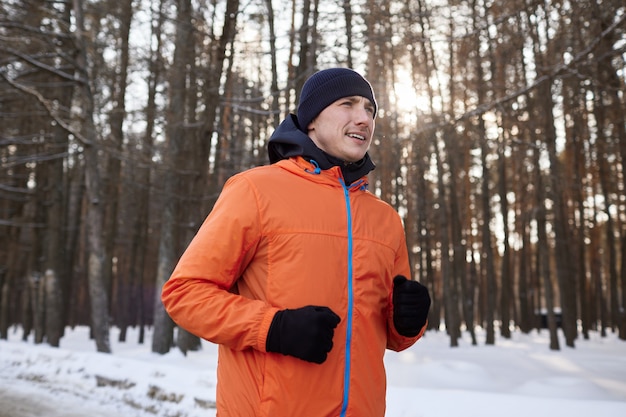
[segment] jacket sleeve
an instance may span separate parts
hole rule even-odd
[[[176,324],[201,338],[239,350],[250,348],[265,351],[266,336],[273,317],[278,310],[261,300],[255,300],[238,295],[232,289],[254,255],[261,236],[258,203],[254,189],[245,177],[238,174],[227,181],[213,209],[181,257],[170,278],[163,286],[161,296],[165,309]]]
[[[413,345],[416,341],[420,339],[427,328],[428,322],[427,322],[416,337],[406,337],[401,335],[396,331],[393,319],[393,283],[389,286],[390,290],[388,297],[387,328],[387,348],[396,351],[401,351],[406,349]],[[411,270],[408,258],[408,252],[403,230],[401,230],[402,239],[396,254],[396,259],[394,267],[394,272],[391,277],[391,281],[396,275],[402,275],[410,279],[411,275]]]

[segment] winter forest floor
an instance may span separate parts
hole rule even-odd
[[[626,417],[626,343],[612,334],[604,339],[594,332],[589,340],[578,340],[575,349],[564,347],[559,351],[550,351],[547,331],[527,335],[515,332],[510,340],[497,339],[495,346],[484,346],[484,334],[479,334],[479,346],[471,346],[468,336],[464,336],[459,347],[451,348],[445,332],[430,331],[411,348],[401,353],[388,352],[385,357],[388,378],[387,417],[529,417],[550,417],[557,415],[572,417]],[[176,349],[165,355],[150,353],[150,343],[137,345],[137,330],[130,332],[126,343],[117,342],[118,329],[111,330],[112,355],[97,353],[87,328],[67,329],[58,349],[21,341],[21,329],[13,329],[8,340],[0,340],[0,417],[214,417],[217,353],[216,345],[203,341],[202,350],[184,356]]]

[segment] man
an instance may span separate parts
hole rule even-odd
[[[402,350],[412,345],[425,330],[430,300],[426,287],[407,279],[411,273],[401,219],[391,207],[367,191],[367,173],[375,167],[367,152],[373,137],[377,104],[370,83],[353,70],[335,67],[315,73],[304,83],[296,116],[292,114],[276,129],[268,144],[271,165],[254,168],[229,178],[213,209],[183,255],[162,292],[163,303],[173,320],[180,326],[205,339],[219,344],[217,410],[219,417],[344,417],[382,417],[385,413],[386,380],[383,359],[385,349]]]

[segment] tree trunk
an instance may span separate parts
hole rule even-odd
[[[129,261],[131,301],[128,314],[133,317],[132,324],[138,324],[140,328],[139,335],[139,343],[143,345],[145,333],[145,326],[149,320],[146,312],[148,305],[152,305],[152,299],[146,301],[145,292],[146,286],[152,285],[153,280],[146,271],[146,259],[151,246],[144,243],[149,240],[150,219],[151,215],[150,204],[152,200],[150,191],[152,187],[151,173],[155,128],[155,123],[158,116],[156,100],[158,87],[161,81],[162,67],[162,45],[163,39],[162,28],[165,17],[163,11],[163,0],[161,0],[155,13],[152,36],[155,41],[154,47],[150,50],[149,67],[149,76],[147,82],[147,100],[145,112],[146,124],[146,129],[135,149],[137,149],[136,157],[139,162],[135,167],[135,184],[137,188],[133,195],[136,200],[136,211],[134,220],[131,227],[130,257]]]
[[[463,161],[463,154],[465,147],[458,145],[461,141],[452,129],[447,129],[443,135],[443,139],[447,153],[447,159],[450,178],[448,183],[449,189],[449,219],[452,253],[451,276],[452,284],[460,294],[459,298],[464,321],[472,339],[473,344],[476,344],[475,324],[473,315],[474,297],[474,284],[466,266],[466,247],[462,229],[462,208],[465,194],[463,184],[456,183],[467,177],[459,161]]]
[[[302,23],[298,31],[298,40],[300,48],[298,55],[298,65],[295,74],[295,83],[294,87],[296,91],[295,101],[298,102],[301,89],[307,77],[311,75],[315,70],[316,53],[315,46],[311,41],[311,27],[310,22],[311,8],[312,10],[311,0],[303,0],[302,7]]]
[[[276,44],[275,21],[274,10],[272,0],[265,0],[270,37],[269,41],[270,51],[271,73],[271,82],[270,86],[271,100],[271,117],[273,121],[272,124],[277,127],[280,122],[280,106],[278,82],[277,46]]]
[[[59,347],[59,342],[62,335],[62,331],[64,327],[62,309],[61,294],[57,277],[53,270],[47,270],[44,275],[44,280],[43,284],[45,293],[45,329],[46,339],[49,344],[54,347]]]
[[[180,167],[185,166],[180,164],[184,144],[186,108],[185,89],[187,74],[186,65],[192,65],[189,59],[187,46],[192,40],[192,25],[191,21],[192,11],[191,0],[179,0],[173,64],[170,75],[170,90],[167,119],[168,124],[167,133],[167,148],[164,158],[169,169],[163,177],[163,185],[164,204],[161,220],[161,226],[157,273],[155,285],[156,290],[154,302],[154,330],[152,344],[152,352],[163,354],[168,353],[173,344],[173,332],[174,324],[166,312],[161,300],[161,289],[171,274],[178,256],[176,252],[177,244],[177,233],[176,226],[179,215],[178,191],[180,186]]]
[[[75,39],[77,47],[77,72],[76,77],[79,81],[77,88],[78,101],[80,105],[81,132],[84,149],[84,161],[86,184],[88,241],[88,265],[87,269],[91,310],[92,331],[95,339],[97,351],[107,353],[111,352],[109,336],[109,314],[107,293],[104,283],[104,265],[105,249],[103,237],[103,223],[104,209],[101,196],[102,189],[99,168],[100,160],[96,145],[97,137],[93,119],[94,104],[90,84],[87,46],[87,42],[85,38],[82,0],[73,0],[76,29],[75,30]]]
[[[123,305],[124,301],[120,300],[113,291],[115,278],[114,273],[113,260],[115,256],[116,240],[118,233],[118,216],[121,185],[121,159],[124,137],[124,131],[123,127],[126,114],[126,96],[129,60],[129,36],[133,14],[132,0],[124,0],[118,4],[119,10],[116,14],[119,21],[119,35],[118,39],[119,45],[119,55],[112,87],[114,107],[110,115],[110,133],[108,143],[110,151],[107,158],[108,164],[103,184],[105,198],[104,225],[103,234],[105,249],[104,280],[108,295],[112,315],[120,314],[114,310],[114,305]],[[128,289],[127,282],[117,283]],[[118,277],[125,282],[125,277]],[[121,293],[122,298],[128,295]]]
[[[535,215],[537,224],[537,256],[539,259],[539,273],[542,279],[548,327],[550,334],[550,350],[560,350],[555,314],[554,294],[551,269],[550,266],[550,251],[547,234],[546,213],[547,209],[544,205],[546,200],[544,192],[543,179],[540,169],[539,156],[539,149],[534,149],[535,183],[537,186],[535,199],[536,209]],[[541,315],[541,310],[536,313]]]
[[[562,193],[563,187],[558,185],[564,183],[561,164],[556,152],[556,133],[554,129],[555,122],[552,116],[552,100],[549,94],[550,84],[546,82],[541,89],[546,94],[539,94],[539,101],[547,106],[541,110],[545,118],[545,136],[550,162],[551,175],[549,175],[548,196],[553,202],[554,215],[552,220],[554,231],[554,252],[561,304],[562,322],[563,331],[567,346],[574,347],[575,340],[577,335],[576,320],[576,309],[573,288],[576,287],[577,278],[570,266],[571,256],[569,249],[570,234],[568,232],[568,222],[569,218]]]
[[[554,186],[557,181],[549,180],[548,187],[544,188],[544,184],[540,161],[540,149],[544,149],[542,145],[553,146],[555,137],[550,129],[550,121],[554,122],[552,116],[552,100],[548,81],[544,80],[539,86],[543,90],[536,94],[541,98],[533,100],[529,96],[529,112],[532,116],[532,122],[529,127],[531,132],[542,132],[544,137],[535,141],[536,147],[533,151],[535,174],[536,194],[535,198],[537,227],[537,237],[538,241],[537,250],[538,261],[543,284],[545,302],[548,325],[550,332],[550,349],[555,350],[560,349],[555,316],[555,300],[550,263],[550,247],[547,232],[547,216],[546,197],[559,197],[549,193],[549,186]],[[539,35],[539,24],[528,17],[526,23],[529,24],[535,63],[539,63],[540,68],[545,68],[547,64],[541,52],[542,48]],[[563,256],[560,251],[562,234],[558,233],[556,246],[555,251],[555,257]],[[556,213],[561,214],[559,201],[554,201]],[[559,275],[560,260],[557,270],[557,279]],[[551,169],[558,169],[553,165]],[[548,156],[552,159],[552,153]]]
[[[614,329],[618,328],[620,312],[619,309],[618,281],[616,243],[615,234],[616,228],[611,211],[612,200],[610,191],[611,187],[611,179],[612,175],[606,161],[609,157],[607,144],[611,139],[603,133],[607,131],[606,124],[604,102],[603,94],[596,90],[595,93],[594,112],[595,118],[598,128],[598,137],[596,145],[596,162],[598,169],[598,177],[599,193],[603,196],[604,215],[606,218],[606,224],[603,228],[608,255],[605,265],[608,265],[608,269],[609,285],[607,289],[609,296],[609,326]]]
[[[37,345],[43,342],[45,334],[45,295],[43,289],[42,278],[41,274],[37,272],[33,272],[30,277],[29,284],[30,300],[30,304],[32,308],[33,325],[34,333],[34,341]]]
[[[501,272],[500,276],[501,286],[500,298],[501,328],[501,335],[505,338],[510,339],[511,335],[511,330],[512,318],[511,314],[514,308],[513,285],[513,281],[511,277],[511,252],[509,242],[509,227],[508,223],[509,213],[508,197],[507,193],[508,187],[506,167],[506,163],[507,159],[504,150],[504,139],[502,139],[498,145],[498,192],[500,200],[500,209],[503,220],[503,237],[502,235],[503,249],[501,263]]]
[[[608,31],[616,16],[614,12],[605,8],[601,2],[595,0],[590,3],[592,25],[591,29],[593,34],[599,39],[597,50],[594,54],[596,65],[594,76],[598,79],[598,86],[602,87],[601,97],[597,97],[597,106],[606,107],[607,119],[602,123],[610,125],[613,138],[616,144],[615,153],[620,155],[621,180],[622,194],[626,188],[626,109],[623,96],[624,87],[623,64],[621,69],[614,68],[618,61],[614,56],[614,47],[623,35],[623,23],[620,31]],[[626,246],[626,223],[618,222],[619,226],[614,230],[610,224],[607,232],[607,244],[612,245],[608,248],[610,252],[609,268],[611,296],[610,300],[612,325],[619,330],[619,336],[620,340],[626,340],[626,256]],[[617,252],[621,252],[621,274],[617,272]],[[615,234],[621,234],[621,239],[617,239],[613,236],[609,237],[608,233]],[[607,130],[598,129],[598,134],[602,137]],[[608,201],[605,201],[607,214],[609,212]],[[617,177],[613,188],[618,189]],[[621,243],[621,251],[617,248],[617,242]],[[605,140],[599,136],[598,141]],[[621,286],[621,298],[619,295]]]
[[[66,215],[67,221],[66,242],[64,242],[65,254],[63,260],[66,265],[67,280],[64,284],[64,291],[67,304],[64,311],[65,316],[64,321],[67,325],[73,326],[79,322],[83,315],[79,309],[81,304],[78,295],[83,280],[78,277],[80,265],[78,254],[82,245],[81,232],[81,228],[82,224],[75,220],[83,218],[81,211],[85,200],[85,177],[82,166],[80,166],[77,160],[73,160],[73,167],[66,172],[68,187],[68,195],[66,205]]]
[[[486,284],[486,313],[485,317],[486,337],[485,344],[490,345],[495,344],[495,318],[497,294],[497,287],[495,275],[494,257],[492,245],[492,238],[489,221],[492,215],[491,210],[490,203],[489,180],[490,176],[487,164],[487,146],[485,138],[480,140],[482,173],[481,192],[482,230],[482,257],[481,261],[484,262],[484,269]]]
[[[201,348],[201,343],[200,338],[187,331],[183,329],[179,328],[177,333],[176,344],[185,357],[188,351],[199,351]]]
[[[479,143],[481,167],[482,171],[480,197],[482,217],[481,227],[482,247],[482,259],[486,282],[486,314],[485,318],[486,334],[486,345],[495,345],[495,322],[497,309],[497,288],[492,241],[492,233],[490,227],[490,219],[492,219],[490,182],[491,176],[487,161],[489,153],[488,138],[483,116],[479,115],[476,130]],[[488,87],[484,87],[486,83],[480,51],[482,46],[479,27],[485,24],[479,20],[478,2],[474,0],[472,4],[472,25],[477,37],[473,46],[475,59],[473,67],[478,85],[476,89],[478,105],[486,103],[486,96]]]
[[[458,291],[455,278],[453,275],[454,270],[450,256],[450,242],[448,221],[449,217],[447,189],[443,177],[445,176],[441,154],[442,152],[437,144],[435,144],[438,176],[439,194],[438,222],[441,242],[441,268],[443,293],[445,294],[444,301],[444,313],[446,328],[450,338],[450,347],[457,347],[459,343],[460,333],[459,300]]]

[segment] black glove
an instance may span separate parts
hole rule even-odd
[[[270,326],[266,341],[266,350],[296,357],[303,360],[320,364],[326,360],[328,352],[332,349],[333,343],[332,341],[334,330],[340,321],[340,317],[327,307],[315,306],[307,306],[297,309],[287,309],[278,311],[274,317]]]
[[[406,337],[412,337],[417,336],[422,328],[426,323],[431,302],[428,289],[417,281],[411,281],[401,275],[394,277],[393,298],[393,317],[394,325],[398,333]]]

